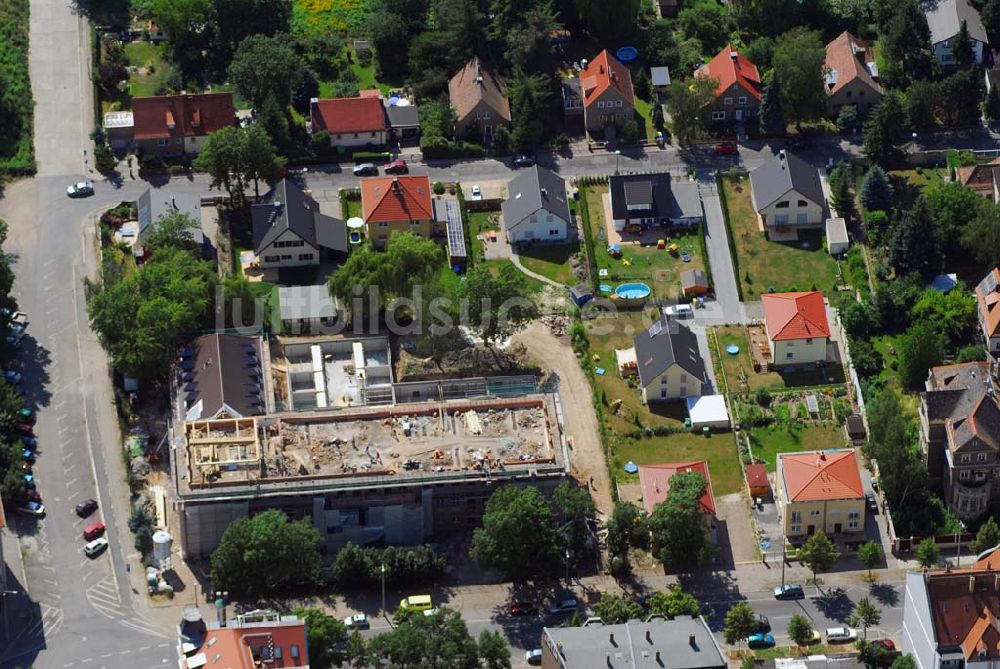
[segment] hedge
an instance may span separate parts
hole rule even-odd
[[[4,100],[0,107],[0,174],[17,175],[27,175],[34,174],[36,167],[33,149],[33,117],[34,103],[29,75],[28,62],[29,0],[6,0],[0,3],[0,90],[4,95]]]

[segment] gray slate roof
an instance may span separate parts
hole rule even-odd
[[[821,206],[826,206],[818,169],[790,152],[782,150],[771,159],[754,170],[750,174],[751,187],[754,197],[754,201],[758,211],[780,199],[792,189]]]
[[[682,288],[689,288],[697,286],[708,286],[709,284],[706,273],[702,270],[698,269],[682,271],[680,277]]]
[[[641,386],[646,388],[651,382],[676,363],[689,374],[702,381],[703,389],[710,386],[707,380],[705,365],[700,353],[696,336],[689,328],[675,320],[663,316],[646,330],[635,336],[633,344],[635,350]]]
[[[672,179],[668,173],[625,175],[612,176],[609,181],[612,215],[615,220],[623,220],[627,218],[693,218],[704,217],[701,199],[697,184],[685,181]],[[644,209],[628,209],[638,205],[645,205]]]
[[[982,43],[988,43],[988,38],[978,11],[965,0],[926,0],[923,5],[928,25],[931,35],[931,43],[936,44],[952,38],[958,34],[962,20],[966,21],[968,31],[971,38]]]
[[[256,204],[251,207],[251,213],[255,254],[261,252],[287,230],[292,231],[310,245],[317,249],[322,247],[344,253],[348,250],[346,226],[342,220],[320,213],[319,204],[292,181],[284,178]]]
[[[331,318],[337,315],[337,308],[328,288],[324,283],[319,285],[299,286],[279,286],[279,309],[281,321],[287,320]]]
[[[673,199],[671,206],[671,218],[700,218],[704,216],[704,212],[698,184],[687,181],[673,180],[669,183]]]
[[[534,212],[543,209],[567,222],[571,219],[564,180],[553,172],[536,165],[522,172],[508,183],[508,198],[502,205],[504,226],[508,230],[515,227]]]
[[[201,200],[199,195],[170,193],[149,188],[137,199],[136,204],[139,227],[138,240],[141,245],[155,228],[156,223],[166,214],[174,212],[187,214],[199,225],[191,230],[192,236],[200,247],[204,241],[204,236],[201,226]]]
[[[182,377],[186,393],[187,420],[210,419],[226,408],[242,417],[264,414],[264,404],[261,339],[256,337],[218,333],[214,333],[196,338],[182,358]],[[194,406],[201,401],[200,412]]]
[[[621,667],[632,669],[722,669],[728,665],[720,648],[703,619],[681,616],[668,620],[657,616],[645,622],[633,620],[623,624],[606,625],[593,618],[582,627],[543,628],[543,646],[560,650],[564,660],[564,666],[570,669],[605,669]]]
[[[826,220],[826,234],[829,242],[834,243],[847,243],[849,240],[845,220],[842,218],[831,218]]]
[[[414,105],[403,106],[384,104],[390,128],[409,128],[414,127],[419,128],[420,124],[418,107]]]
[[[995,393],[990,391],[989,362],[972,362],[935,367],[930,370],[927,383],[928,389],[922,395],[926,408],[926,413],[929,421],[950,423],[952,429],[951,448],[956,449],[968,444],[980,443],[994,450],[1000,450],[1000,406]]]

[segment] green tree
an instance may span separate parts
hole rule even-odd
[[[927,372],[932,367],[942,363],[946,349],[946,339],[935,324],[927,322],[917,322],[900,338],[898,347],[897,364],[900,380],[906,388],[914,390],[921,388],[927,377]]]
[[[796,613],[791,616],[788,625],[787,632],[790,639],[798,646],[806,646],[813,640],[814,627],[810,619],[804,615]]]
[[[799,550],[799,560],[813,572],[814,585],[817,582],[817,575],[830,569],[840,558],[840,554],[833,542],[821,531],[809,537]]]
[[[661,133],[665,128],[665,120],[663,110],[663,105],[658,103],[654,103],[652,108],[651,119],[655,129]]]
[[[981,107],[978,103],[983,99],[984,85],[982,77],[976,70],[971,68],[967,70],[958,70],[935,84],[936,115],[942,124],[946,126],[967,125],[976,125],[980,124]],[[976,100],[976,104],[971,103]]]
[[[650,615],[661,615],[671,619],[681,615],[696,617],[701,615],[701,606],[696,598],[682,590],[680,586],[675,585],[670,587],[666,592],[657,592],[651,595],[647,602],[648,611]]]
[[[514,144],[521,151],[532,152],[543,143],[546,129],[547,110],[551,101],[551,86],[549,78],[542,74],[527,74],[522,70],[517,70],[509,86],[512,117],[511,133]]]
[[[607,534],[606,543],[610,554],[614,556],[627,557],[629,547],[643,548],[648,544],[648,529],[646,511],[632,502],[620,502],[615,503],[611,516],[606,524]]]
[[[899,64],[899,73],[890,72],[890,80],[898,84],[907,78],[920,79],[930,74],[930,33],[925,15],[917,0],[889,0],[878,4],[874,7],[880,38],[886,59]]]
[[[538,315],[537,305],[529,298],[523,275],[511,264],[504,264],[497,276],[493,275],[485,265],[476,266],[466,277],[459,289],[459,296],[468,315],[467,324],[477,330],[487,345],[492,345],[512,335]]]
[[[874,627],[880,624],[881,620],[881,611],[867,596],[859,600],[856,605],[853,612],[849,618],[849,623],[853,626],[858,627],[862,627],[863,633],[863,638],[867,640],[867,631],[869,627]]]
[[[259,195],[259,180],[274,182],[279,178],[284,161],[276,156],[265,131],[259,125],[252,125],[246,128],[227,127],[210,134],[194,163],[196,168],[208,173],[212,180],[212,187],[224,189],[229,197],[233,208],[237,210],[245,210],[247,206],[246,191],[252,181],[255,193]]]
[[[566,479],[557,486],[553,494],[553,507],[564,526],[563,533],[568,538],[571,551],[575,553],[582,549],[590,535],[588,520],[594,518],[596,511],[593,499],[586,489]]]
[[[1000,43],[1000,0],[987,0],[982,6],[980,12],[980,18],[986,31],[989,43],[993,44]]]
[[[966,227],[961,237],[962,246],[980,265],[983,272],[1000,265],[1000,208],[994,205],[984,204],[980,209],[976,216]]]
[[[172,210],[160,216],[149,233],[144,244],[145,248],[154,250],[168,247],[181,249],[196,253],[200,252],[199,244],[196,242],[194,234],[197,229],[200,233],[201,223],[185,212]]]
[[[825,115],[827,96],[825,86],[825,46],[819,33],[796,27],[777,41],[773,57],[773,66],[781,81],[781,101],[785,116],[788,121],[796,124],[821,118]]]
[[[904,136],[903,111],[898,96],[891,92],[883,96],[882,100],[871,110],[864,124],[863,137],[864,152],[870,160],[881,166],[888,166],[898,160],[900,155],[900,147]]]
[[[482,630],[478,639],[478,650],[482,666],[486,669],[510,669],[512,665],[510,647],[502,633],[495,630]]]
[[[657,505],[649,519],[655,556],[669,569],[679,571],[707,561],[711,553],[711,546],[706,536],[703,516],[700,506],[700,499],[704,493],[706,485],[704,477],[699,472],[685,472],[671,477],[666,501]]]
[[[966,226],[974,220],[987,201],[970,189],[956,182],[942,182],[925,191],[925,196],[941,240],[950,247],[954,248],[959,242]]]
[[[715,54],[727,44],[729,37],[729,24],[727,12],[720,6],[716,4],[693,4],[681,10],[678,16],[678,23],[681,31],[686,37],[698,39],[703,45],[706,52]]]
[[[983,104],[983,114],[988,121],[993,122],[1000,120],[1000,87],[994,85],[989,90]],[[990,0],[995,3],[1000,4],[1000,0]]]
[[[885,172],[879,165],[873,165],[867,172],[862,181],[859,197],[865,210],[870,211],[880,210],[888,211],[892,208],[893,188]]]
[[[341,666],[345,659],[340,647],[348,641],[347,630],[343,623],[320,609],[299,607],[292,612],[301,620],[306,621],[307,641],[309,656],[309,667],[317,669],[329,669],[334,666]]]
[[[229,77],[239,94],[256,108],[260,110],[269,97],[273,96],[275,102],[282,110],[291,103],[292,92],[298,85],[303,73],[301,59],[297,56],[287,35],[279,35],[271,37],[260,35],[253,35],[240,42],[229,68]]]
[[[111,356],[116,369],[132,376],[147,379],[162,377],[169,370],[177,344],[199,328],[209,313],[216,274],[211,265],[180,249],[166,247],[161,249],[139,269],[116,280],[106,279],[103,284],[89,286],[88,312],[93,329],[98,333],[105,349]]]
[[[898,276],[905,276],[911,273],[916,273],[927,282],[939,273],[942,263],[942,252],[938,233],[933,221],[929,205],[923,196],[918,196],[911,209],[902,216],[898,216],[892,228],[888,246],[889,261],[895,269]]]
[[[284,513],[278,510],[269,510],[252,517],[238,519],[229,525],[211,556],[212,587],[217,590],[227,590],[237,597],[285,594],[290,587],[318,585],[320,577],[322,538],[310,520],[290,521]]]
[[[347,639],[344,655],[345,655],[345,663],[352,667],[359,669],[363,669],[371,666],[372,657],[366,640],[359,630],[355,629]]]
[[[979,529],[972,545],[973,552],[977,554],[993,548],[1000,544],[1000,527],[994,517],[990,515]]]
[[[561,28],[556,11],[550,1],[544,1],[530,3],[526,11],[521,12],[513,26],[501,33],[494,32],[495,39],[503,44],[506,60],[514,70],[521,69],[525,71],[539,74],[546,73],[551,77],[557,74],[552,67],[557,60],[552,51],[551,34]]]
[[[377,77],[381,81],[400,81],[407,73],[409,47],[413,38],[425,31],[429,4],[427,0],[374,0],[369,4],[367,30],[375,57]]]
[[[470,555],[480,566],[490,569],[497,569],[509,577],[521,579],[529,575],[540,575],[549,573],[560,564],[564,543],[558,532],[555,516],[549,504],[534,487],[519,488],[507,485],[492,494],[486,506],[481,527],[475,530]]]
[[[437,614],[432,616],[407,614],[397,617],[397,624],[390,631],[376,635],[367,642],[366,662],[376,667],[392,667],[396,669],[423,669],[427,667],[460,667],[466,669],[511,669],[510,650],[498,632],[484,631],[477,640],[471,636],[459,613],[443,606]]]
[[[843,164],[839,164],[831,173],[829,179],[831,191],[831,205],[841,217],[850,220],[854,218],[856,213],[852,189],[853,179],[850,168]]]
[[[274,146],[284,153],[288,152],[293,149],[287,109],[283,109],[273,93],[269,93],[258,114],[258,122],[272,142]],[[344,97],[354,97],[349,95]]]
[[[593,608],[596,615],[606,624],[620,624],[640,617],[643,612],[642,606],[631,597],[617,595],[610,593],[604,593]]]
[[[742,644],[746,638],[757,631],[758,627],[757,615],[746,601],[737,601],[725,614],[723,630],[726,644]]]
[[[869,435],[872,453],[879,463],[881,486],[890,508],[904,508],[912,494],[923,489],[926,482],[927,470],[909,435],[910,430],[897,392],[891,389],[885,389],[869,401]]]
[[[258,35],[269,36],[288,31],[292,3],[287,0],[213,0],[215,21],[218,35],[220,56],[227,57],[247,38]]]
[[[845,105],[839,110],[836,120],[836,124],[839,129],[844,132],[854,130],[858,128],[860,123],[861,118],[855,105]]]
[[[765,78],[759,111],[760,132],[766,136],[782,136],[786,134],[787,125],[781,103],[781,84],[780,73],[775,69]]]
[[[918,544],[915,552],[915,556],[918,561],[925,570],[937,565],[940,558],[940,550],[936,542],[931,536],[923,540]]]
[[[211,19],[212,9],[210,0],[153,0],[150,7],[151,17],[160,28],[174,41],[187,42],[188,38],[204,29]]]
[[[938,90],[933,81],[917,80],[912,83],[906,93],[905,108],[906,121],[909,129],[914,130],[924,128],[933,128],[936,124],[936,115]]]
[[[959,30],[952,42],[952,53],[954,57],[956,67],[961,68],[972,68],[975,64],[975,55],[972,41],[970,37],[966,20],[963,19],[960,24]]]
[[[872,574],[872,569],[881,564],[885,558],[884,550],[880,542],[876,541],[868,541],[861,546],[858,550],[858,559],[865,565],[868,570],[868,577],[871,578]]]
[[[706,136],[710,121],[710,111],[707,105],[714,99],[718,80],[707,77],[696,76],[690,79],[676,82],[669,87],[666,106],[671,117],[673,134],[681,144],[688,144]]]
[[[925,321],[936,325],[939,331],[945,335],[954,346],[971,337],[975,331],[977,323],[977,305],[975,296],[961,285],[948,292],[944,292],[931,289],[925,290],[911,310],[911,321],[916,322]]]
[[[912,655],[907,654],[899,656],[895,659],[889,669],[917,669],[917,665]]]
[[[577,13],[582,21],[592,33],[601,37],[610,37],[626,35],[632,31],[640,10],[641,4],[640,0],[627,0],[621,3],[610,3],[599,0],[573,0]]]

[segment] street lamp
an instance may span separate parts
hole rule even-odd
[[[616,165],[615,176],[619,175],[619,164],[621,152],[620,150],[615,150],[614,152],[616,156]]]
[[[384,619],[386,616],[386,604],[385,585],[385,581],[387,569],[384,563],[380,565],[381,585],[381,605],[382,615]]]
[[[216,598],[214,603],[217,613],[217,620],[220,626],[221,627],[225,627],[226,621],[226,613],[225,609],[226,605],[226,601],[228,598],[228,591],[215,591]]]

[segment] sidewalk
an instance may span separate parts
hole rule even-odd
[[[0,544],[4,570],[2,574],[3,580],[0,584],[0,610],[3,622],[0,626],[0,656],[12,647],[13,643],[33,629],[32,623],[38,616],[38,605],[31,600],[19,540],[12,526],[15,518],[11,517],[8,525],[0,526]]]

